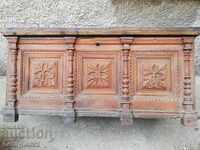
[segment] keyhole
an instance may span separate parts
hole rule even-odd
[[[100,43],[98,42],[96,42],[96,46],[100,46]]]

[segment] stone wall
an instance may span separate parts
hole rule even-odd
[[[196,27],[200,26],[200,0],[55,0],[12,0],[1,0],[0,5],[0,28],[19,27],[66,27],[100,27],[123,26],[134,26],[152,27],[156,26],[163,27],[172,27],[176,26],[192,27]],[[6,67],[5,63],[7,51],[6,45],[6,41],[0,37],[0,74],[5,74]],[[197,56],[197,63],[196,63],[198,67],[197,71],[200,75],[200,43],[200,39],[195,43],[198,51]]]

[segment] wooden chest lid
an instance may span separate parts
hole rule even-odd
[[[143,35],[149,36],[153,35],[162,36],[196,36],[200,34],[200,27],[192,27],[188,28],[184,27],[166,27],[168,28],[160,27],[113,27],[109,28],[14,28],[0,29],[0,32],[5,36],[56,36],[91,36],[95,35],[104,36],[126,36],[130,35],[139,36],[145,36]]]

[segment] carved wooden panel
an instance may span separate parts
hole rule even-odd
[[[167,82],[172,82],[169,80],[167,80],[167,77],[169,77],[168,72],[171,71],[167,68],[169,68],[169,65],[166,64],[162,66],[158,64],[152,64],[152,65],[144,67],[143,73],[142,77],[143,75],[143,83],[142,85],[144,89],[153,89],[166,90],[167,88]]]
[[[117,52],[99,52],[90,51],[90,52],[79,51],[78,50],[76,59],[77,65],[77,70],[76,77],[77,75],[76,90],[77,88],[76,97],[76,107],[80,109],[85,108],[83,109],[89,108],[93,109],[93,108],[102,110],[107,109],[115,109],[119,106],[118,99],[119,71],[119,53]]]
[[[85,53],[79,52],[78,55],[78,60],[80,60],[78,63],[78,74],[83,75],[78,77],[78,83],[80,87],[79,90],[84,93],[91,94],[113,94],[117,92],[117,73],[118,69],[117,62],[117,55],[110,53],[105,53],[105,55],[101,54],[89,53]]]
[[[93,60],[88,60],[84,61],[84,78],[83,80],[84,84],[84,89],[97,89],[108,88],[112,88],[112,82],[113,67],[112,60],[100,59],[97,59]]]
[[[176,51],[169,52],[169,51],[165,53],[161,52],[151,52],[151,54],[146,55],[147,52],[141,52],[137,51],[139,52],[134,52],[133,69],[135,73],[134,75],[135,87],[135,94],[138,95],[169,95],[176,94],[176,91],[178,91],[177,86],[180,81],[179,80],[179,76],[182,74],[178,74],[179,70],[178,65],[182,62],[178,62],[177,55],[178,57],[178,52]]]
[[[56,89],[58,85],[58,61],[56,60],[41,60],[43,61],[37,60],[39,61],[33,61],[31,64],[31,77],[30,82],[31,80],[30,86],[33,88],[51,88]]]
[[[133,59],[132,63],[133,77],[132,75],[133,83],[133,93],[132,108],[136,109],[167,110],[176,110],[181,108],[181,104],[182,102],[181,98],[182,92],[182,88],[180,87],[183,74],[181,67],[183,63],[178,57],[182,57],[182,53],[181,50],[169,50],[161,51],[156,50],[154,51],[134,51],[132,54]]]
[[[22,84],[23,88],[23,92],[24,94],[29,93],[37,93],[35,94],[44,93],[52,93],[62,94],[63,90],[63,68],[63,53],[40,52],[36,53],[34,52],[30,53],[25,51],[24,55],[23,64],[23,75],[24,83]]]
[[[166,91],[170,92],[171,90],[172,83],[171,82],[171,74],[172,76],[171,67],[171,62],[170,57],[168,58],[156,58],[152,57],[150,58],[137,58],[137,81],[137,87],[136,91],[138,92],[142,92],[147,93],[151,91],[155,91],[166,92]]]

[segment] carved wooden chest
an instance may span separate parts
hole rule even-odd
[[[4,33],[9,43],[9,51],[7,81],[7,99],[6,106],[3,112],[5,121],[17,121],[19,114],[56,115],[62,116],[66,118],[89,117],[119,117],[122,124],[128,125],[133,123],[133,118],[180,118],[185,126],[194,126],[197,118],[195,107],[194,86],[194,39],[198,35],[200,30],[196,28],[105,28],[96,29],[39,29],[19,30],[11,29]]]

